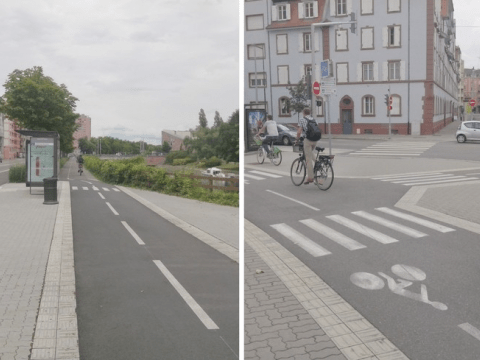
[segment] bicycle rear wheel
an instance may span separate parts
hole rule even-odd
[[[295,186],[299,186],[304,182],[306,175],[306,169],[305,162],[300,158],[298,158],[294,160],[292,164],[290,173],[292,182]]]
[[[257,160],[259,164],[263,164],[263,163],[265,159],[265,153],[263,147],[260,146],[258,149],[257,154]]]
[[[277,153],[272,153],[271,156],[272,156],[271,159],[272,164],[274,164],[276,166],[280,165],[280,164],[282,161],[282,152],[280,151]]]
[[[333,168],[331,164],[327,162],[321,162],[315,166],[314,171],[314,182],[320,190],[326,191],[332,186],[334,178],[334,173]]]

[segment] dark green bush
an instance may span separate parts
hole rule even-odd
[[[166,164],[173,165],[173,163],[175,159],[184,159],[188,157],[189,157],[189,155],[187,151],[182,151],[182,150],[180,151],[175,151],[171,152],[166,156],[165,161]]]
[[[215,156],[212,157],[205,161],[205,167],[210,168],[208,167],[213,167],[218,166],[222,164],[222,160],[221,160]]]
[[[26,182],[26,165],[14,165],[16,166],[12,166],[9,170],[9,182],[12,183],[19,183]]]

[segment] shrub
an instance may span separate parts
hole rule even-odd
[[[205,161],[205,167],[210,168],[208,167],[213,167],[218,166],[222,164],[222,161],[218,158],[215,156],[212,157]]]
[[[188,157],[189,157],[189,155],[187,151],[183,151],[182,150],[178,151],[175,151],[171,152],[166,156],[165,161],[166,164],[172,165],[175,159],[184,159]]]
[[[17,166],[12,166],[9,170],[9,182],[12,183],[19,183],[26,182],[26,165],[15,165]]]

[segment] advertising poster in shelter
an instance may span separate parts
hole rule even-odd
[[[245,120],[246,118],[247,123],[245,127],[246,131],[246,138],[247,142],[246,147],[247,145],[248,150],[253,150],[258,148],[258,146],[255,142],[254,137],[258,132],[258,130],[262,127],[266,117],[266,112],[263,110],[247,110]]]
[[[54,138],[32,138],[28,150],[28,154],[30,161],[28,162],[29,166],[28,172],[28,182],[35,183],[43,183],[44,178],[54,177]]]

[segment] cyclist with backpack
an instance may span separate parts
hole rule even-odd
[[[310,109],[306,108],[303,112],[304,117],[299,120],[299,127],[297,132],[296,141],[298,142],[302,134],[302,132],[306,134],[303,143],[303,149],[306,161],[307,167],[307,178],[304,183],[305,185],[314,182],[313,163],[315,159],[313,153],[316,146],[317,141],[321,139],[321,132],[319,127],[314,118],[310,116]]]

